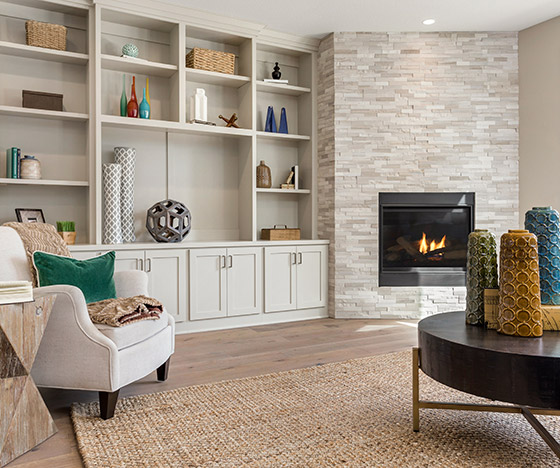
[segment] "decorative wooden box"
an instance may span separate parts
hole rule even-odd
[[[289,228],[285,225],[282,227],[278,227],[275,224],[274,228],[266,228],[261,230],[261,239],[274,241],[281,240],[300,240],[300,228]]]
[[[22,106],[25,108],[31,108],[58,111],[63,111],[63,94],[58,94],[26,90],[22,90]]]

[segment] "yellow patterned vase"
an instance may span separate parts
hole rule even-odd
[[[540,294],[538,254],[537,237],[526,230],[509,230],[509,232],[502,235],[500,250],[499,300],[498,321],[498,332],[508,335],[527,337],[540,337],[543,333],[543,327]]]

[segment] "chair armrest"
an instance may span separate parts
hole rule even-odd
[[[129,271],[123,271],[115,272],[114,277],[117,295],[117,297],[131,297],[139,295],[143,295],[148,296],[148,276],[145,272],[138,270],[131,270]]]
[[[50,295],[56,295],[56,299],[32,370],[32,374],[38,386],[106,391],[113,391],[113,386],[119,381],[118,350],[114,342],[101,333],[91,321],[82,291],[78,287],[67,285],[56,285],[34,289],[34,298]]]

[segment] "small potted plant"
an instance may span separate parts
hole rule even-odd
[[[66,243],[66,244],[71,245],[75,244],[76,235],[75,228],[75,222],[71,221],[57,221],[57,229],[58,233]]]

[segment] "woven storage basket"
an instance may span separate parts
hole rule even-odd
[[[31,21],[26,21],[26,37],[27,45],[65,51],[66,49],[66,43],[67,29],[65,26],[40,22],[29,20]]]
[[[186,56],[186,67],[203,70],[228,74],[234,74],[235,66],[235,54],[194,47]]]

